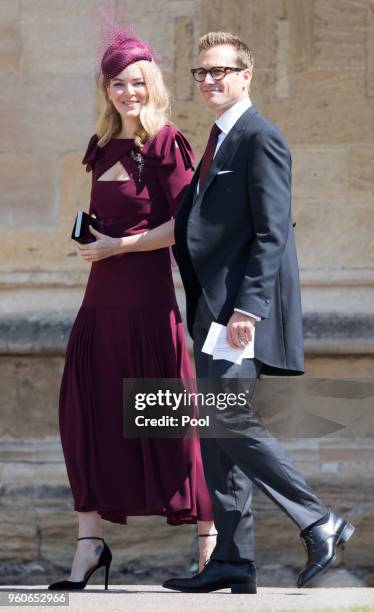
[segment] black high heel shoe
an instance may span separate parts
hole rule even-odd
[[[72,581],[66,580],[53,583],[47,588],[50,590],[57,590],[61,591],[70,590],[80,590],[84,589],[93,573],[99,568],[105,566],[105,590],[109,589],[108,588],[109,570],[112,559],[112,554],[109,548],[103,538],[95,537],[81,537],[76,540],[91,539],[103,540],[104,548],[99,557],[97,564],[86,572],[82,581]]]

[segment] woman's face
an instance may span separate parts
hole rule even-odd
[[[109,86],[107,88],[108,95],[116,109],[124,120],[131,118],[135,118],[139,117],[141,109],[146,103],[148,98],[148,92],[141,69],[135,62],[128,66],[114,78],[110,80]]]

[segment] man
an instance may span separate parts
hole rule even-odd
[[[302,317],[298,268],[291,214],[291,157],[287,143],[278,129],[258,113],[249,98],[253,61],[250,50],[238,37],[229,33],[211,32],[200,40],[197,66],[192,72],[203,98],[216,117],[206,150],[178,212],[175,223],[175,253],[186,292],[188,329],[193,338],[197,378],[257,380],[259,374],[298,375],[304,374]],[[187,592],[206,592],[229,587],[233,593],[256,593],[251,497],[253,482],[279,506],[298,526],[308,554],[307,564],[298,577],[297,586],[302,587],[335,559],[336,547],[349,539],[354,530],[352,525],[328,509],[314,493],[294,466],[280,444],[255,418],[249,400],[246,435],[220,436],[201,440],[205,474],[212,499],[218,536],[216,547],[202,572],[191,578],[167,580],[164,587]],[[249,343],[255,327],[254,359],[244,359],[240,365],[200,352],[213,320],[227,326],[227,340],[232,347],[240,348]]]

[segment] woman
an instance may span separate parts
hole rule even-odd
[[[175,127],[168,123],[169,99],[161,74],[147,45],[117,29],[113,42],[106,48],[101,61],[101,84],[107,105],[97,124],[83,160],[87,170],[93,172],[90,209],[110,230],[110,237],[90,228],[97,241],[76,247],[79,256],[92,265],[83,301],[69,337],[60,393],[60,432],[67,470],[79,519],[79,539],[69,579],[49,586],[51,590],[84,588],[92,572],[99,567],[106,566],[106,589],[112,553],[102,538],[101,519],[124,524],[128,515],[164,515],[170,525],[198,522],[200,548],[199,568],[208,559],[215,543],[212,509],[204,478],[198,439],[124,439],[122,435],[122,378],[192,378],[192,372],[172,279],[169,247],[173,242],[173,217],[179,200],[190,181],[193,169],[193,156],[189,143]]]

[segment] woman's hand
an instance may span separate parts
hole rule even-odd
[[[121,256],[126,253],[150,251],[168,247],[174,244],[174,220],[172,217],[170,220],[160,225],[153,229],[133,235],[117,238],[113,238],[97,231],[90,225],[89,227],[90,231],[96,238],[95,242],[83,245],[77,243],[77,254],[86,261],[91,262],[113,256]]]
[[[77,254],[83,259],[88,262],[95,262],[119,254],[119,250],[121,239],[119,238],[114,238],[107,235],[103,234],[96,230],[89,224],[89,230],[96,238],[95,242],[84,244],[77,243]]]

